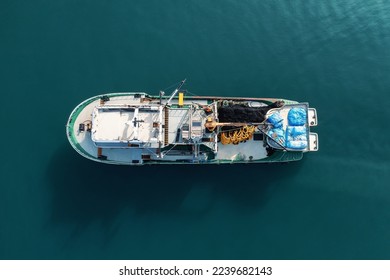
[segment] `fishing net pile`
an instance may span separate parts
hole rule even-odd
[[[262,107],[249,107],[247,104],[243,103],[236,104],[231,102],[222,102],[218,108],[218,116],[219,122],[236,122],[257,123],[264,122],[266,114],[270,109],[279,107],[281,106],[280,102],[275,102],[270,105]]]

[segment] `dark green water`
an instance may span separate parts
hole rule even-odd
[[[390,151],[388,126],[390,102],[390,0],[330,0],[262,1],[250,0],[144,1],[8,0],[0,2],[0,75],[1,109],[0,258],[5,259],[390,259]],[[187,87],[192,93],[234,96],[280,97],[308,102],[319,111],[320,152],[306,155],[302,161],[285,165],[265,165],[145,167],[140,168],[102,165],[86,160],[72,150],[65,137],[65,124],[72,109],[85,98],[105,92],[144,91],[153,94],[186,77],[188,81]]]

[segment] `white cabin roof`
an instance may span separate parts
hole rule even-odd
[[[141,107],[137,108],[133,107],[97,107],[93,109],[92,126],[92,140],[95,142],[110,142],[114,143],[121,142],[129,142],[133,141],[140,142],[149,142],[151,138],[155,138],[158,134],[158,127],[152,125],[159,122],[160,111],[158,107]]]

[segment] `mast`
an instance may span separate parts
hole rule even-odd
[[[173,91],[170,97],[166,103],[165,105],[168,105],[174,97],[184,84],[186,81],[186,79],[184,79],[184,80],[180,82],[179,86]]]
[[[158,146],[158,154],[161,159],[163,156],[161,149],[163,145],[163,139],[164,141],[164,146],[168,144],[168,129],[169,119],[168,115],[169,109],[167,106],[169,103],[185,83],[186,79],[184,79],[184,80],[180,82],[179,86],[174,90],[165,105],[162,104],[162,97],[165,93],[162,91],[160,91],[159,96],[160,101],[159,112],[159,125]],[[163,123],[163,112],[164,114],[164,119],[165,117],[164,126]],[[163,137],[163,130],[164,132],[164,140]]]

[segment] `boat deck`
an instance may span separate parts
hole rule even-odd
[[[240,143],[239,145],[235,145],[227,144],[229,145],[224,145],[220,143],[218,145],[218,152],[216,158],[218,160],[230,160],[234,161],[239,160],[246,160],[250,161],[262,159],[267,157],[267,152],[263,144],[264,144],[263,140],[258,141],[253,139],[248,140],[244,143]]]

